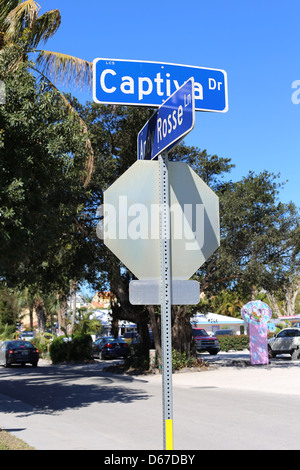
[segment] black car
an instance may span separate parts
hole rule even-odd
[[[115,358],[122,357],[124,358],[128,356],[129,352],[129,348],[127,343],[121,338],[115,338],[111,336],[103,337],[96,340],[93,344],[93,356],[99,357],[99,359]]]
[[[32,343],[28,341],[17,340],[11,341],[5,341],[0,344],[0,364],[8,367],[13,364],[19,364],[24,365],[27,363],[31,363],[34,368],[38,365],[39,355],[39,351]]]

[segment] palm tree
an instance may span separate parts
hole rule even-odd
[[[47,42],[55,33],[58,29],[61,23],[61,17],[60,13],[57,9],[46,12],[39,17],[40,5],[33,0],[0,0],[0,58],[2,53],[13,47],[17,50],[16,58],[11,63],[7,71],[10,72],[17,68],[22,62],[28,61],[28,54],[33,53],[37,53],[36,68],[32,67],[37,71],[48,81],[49,85],[57,90],[61,97],[65,106],[79,119],[83,133],[87,133],[87,128],[84,122],[79,116],[66,99],[59,91],[54,84],[62,83],[69,84],[71,83],[77,87],[91,86],[92,80],[92,63],[69,55],[46,50],[38,49],[39,44]],[[90,178],[93,167],[93,151],[89,138],[86,145],[89,158],[86,165],[87,175],[85,182],[86,185]]]
[[[216,313],[227,316],[233,317],[237,317],[237,318],[241,317],[241,308],[243,307],[244,303],[238,296],[236,293],[227,291],[222,291],[220,295],[221,304],[220,304],[218,310],[217,308]]]

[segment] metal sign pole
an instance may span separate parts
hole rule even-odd
[[[161,317],[162,363],[162,390],[163,412],[163,426],[164,450],[173,450],[173,414],[172,379],[172,350],[171,327],[171,268],[170,245],[170,215],[169,192],[168,163],[168,153],[164,152],[158,156],[159,163],[160,183],[160,227],[161,259]]]

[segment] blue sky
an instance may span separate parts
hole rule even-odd
[[[40,0],[41,12],[58,8],[62,17],[62,24],[53,38],[47,42],[44,49],[67,53],[91,61],[96,57],[164,62],[220,69],[227,71],[229,109],[227,113],[209,113],[197,112],[195,128],[185,140],[186,144],[196,146],[218,156],[230,158],[236,167],[231,173],[231,179],[237,180],[247,175],[250,170],[256,173],[266,170],[280,175],[280,181],[289,180],[279,195],[282,202],[292,201],[300,208],[300,104],[292,104],[292,94],[298,91],[292,88],[292,83],[300,79],[300,58],[299,54],[300,38],[300,1],[288,0],[284,2],[265,0],[240,1],[234,0],[187,0],[183,3],[176,0],[154,0],[150,2],[113,0],[106,2],[99,0],[89,0],[84,3],[78,0]],[[69,90],[82,101],[92,100],[92,92],[82,93],[73,89]]]

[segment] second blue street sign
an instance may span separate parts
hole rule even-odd
[[[185,135],[193,129],[195,120],[194,78],[191,78],[186,82],[164,102],[152,116],[139,133],[137,146],[138,152],[138,159],[155,159],[158,155],[164,151],[169,151],[183,139]]]

